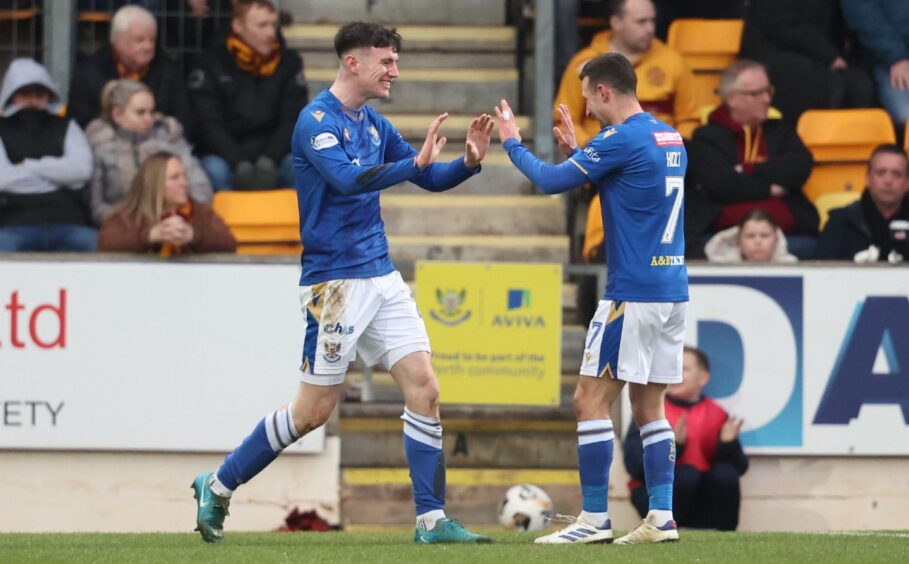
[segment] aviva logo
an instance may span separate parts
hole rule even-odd
[[[509,310],[525,308],[529,308],[531,305],[530,290],[524,289],[508,289],[508,308]]]

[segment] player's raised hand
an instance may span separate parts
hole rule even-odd
[[[553,133],[558,145],[560,151],[567,156],[570,156],[573,151],[577,148],[576,134],[572,119],[566,104],[559,104],[560,121],[564,130],[559,127],[553,127]]]
[[[485,157],[488,151],[491,135],[494,124],[491,116],[485,113],[471,120],[468,130],[465,147],[465,155],[464,159],[465,165],[468,169],[475,169]]]
[[[738,438],[743,424],[743,419],[734,417],[729,417],[722,427],[720,433],[720,442],[731,442]]]
[[[501,99],[500,106],[494,108],[497,117],[499,138],[502,143],[509,139],[515,139],[520,142],[521,138],[518,126],[517,127],[515,116],[508,103],[505,99]]]
[[[422,170],[434,162],[447,142],[447,138],[443,137],[439,138],[438,133],[441,125],[448,116],[447,112],[440,115],[430,124],[425,141],[419,153],[415,158],[415,163],[418,168]]]

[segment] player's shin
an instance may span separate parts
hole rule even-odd
[[[614,433],[612,422],[607,419],[580,421],[577,426],[578,438],[578,450],[579,470],[582,493],[582,509],[581,520],[596,527],[603,528],[608,522],[608,512],[607,499],[609,471],[612,462]]]
[[[444,511],[446,483],[444,454],[442,450],[442,427],[438,419],[420,415],[406,408],[401,418],[404,422],[404,445],[409,467],[417,516],[417,525],[425,530],[431,530],[437,521],[445,517]]]
[[[675,439],[673,431],[669,423],[665,418],[642,425],[640,430],[643,446],[643,450],[645,481],[649,497],[649,512],[657,517],[657,521],[662,524],[672,519],[672,507],[674,474],[676,454]]]
[[[292,406],[288,405],[267,415],[232,453],[227,456],[212,481],[211,487],[214,494],[228,498],[238,486],[250,480],[272,462],[286,448],[300,438],[293,422]]]

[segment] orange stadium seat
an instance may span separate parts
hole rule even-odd
[[[821,194],[814,203],[818,211],[820,218],[819,228],[822,230],[829,218],[829,213],[831,210],[846,206],[860,198],[861,191],[852,191],[854,192],[827,193]]]
[[[720,102],[716,92],[720,73],[735,61],[739,53],[743,26],[743,21],[739,19],[676,19],[671,23],[668,33],[668,45],[681,52],[694,73],[699,104],[715,106]]]
[[[225,221],[238,243],[237,254],[253,254],[258,255],[269,254],[290,255],[299,254],[303,248],[300,242],[299,221],[296,191],[292,189],[280,189],[276,190],[217,192],[213,200],[213,208]]]
[[[907,120],[904,131],[904,148],[908,153],[909,151],[909,120]]]
[[[798,122],[797,129],[799,136],[814,156],[815,164],[803,191],[813,203],[823,193],[851,191],[860,193],[864,189],[867,161],[875,146],[885,143],[894,143],[896,138],[892,122],[888,114],[881,108],[837,110],[810,110],[803,113]]]

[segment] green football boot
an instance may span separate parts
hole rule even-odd
[[[191,486],[194,491],[194,497],[197,502],[197,526],[195,530],[200,532],[204,541],[214,543],[223,541],[223,523],[228,514],[229,499],[214,494],[210,487],[210,482],[213,472],[206,472],[197,476]]]
[[[491,543],[492,539],[486,536],[476,534],[468,530],[458,521],[454,519],[444,518],[438,520],[434,528],[430,530],[423,529],[422,527],[417,527],[413,541],[417,544],[460,543]]]

